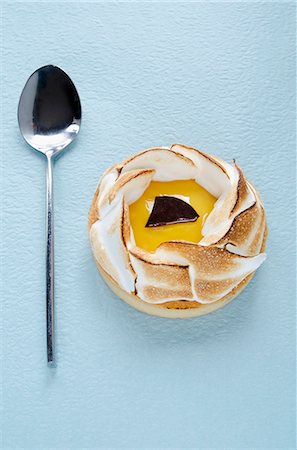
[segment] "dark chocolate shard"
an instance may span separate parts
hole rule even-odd
[[[176,197],[170,196],[157,196],[155,199],[153,208],[150,215],[145,227],[156,227],[165,225],[181,223],[188,222],[194,222],[200,217],[193,207],[184,201]]]

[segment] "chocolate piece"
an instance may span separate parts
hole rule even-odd
[[[198,213],[194,209],[193,207],[184,201],[176,197],[168,196],[157,196],[155,199],[154,205],[148,220],[145,227],[154,227],[166,225],[170,224],[174,224],[188,222],[192,222],[196,221],[199,217]]]

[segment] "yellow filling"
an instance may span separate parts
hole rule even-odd
[[[137,246],[147,251],[154,252],[161,243],[172,240],[185,240],[191,242],[197,243],[202,239],[201,230],[207,216],[212,210],[217,199],[193,180],[178,180],[169,182],[160,182],[152,181],[147,189],[139,199],[130,205],[130,221]],[[195,222],[180,223],[154,227],[145,227],[154,203],[155,197],[165,195],[175,196],[182,199],[191,205],[200,216]]]

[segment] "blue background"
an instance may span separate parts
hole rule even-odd
[[[4,399],[3,448],[7,449],[184,448],[295,448],[295,278],[294,169],[295,83],[294,60],[295,7],[293,3],[152,3],[72,3],[6,3],[3,7],[3,112],[2,149],[4,181],[2,185],[5,236],[3,299],[4,360],[3,383]],[[269,227],[268,258],[244,293],[234,302],[222,310],[203,318],[173,321],[142,315],[117,299],[98,276],[90,251],[87,233],[88,208],[98,180],[104,169],[134,152],[151,146],[168,145],[175,142],[192,145],[230,161],[234,157],[261,192],[267,213]],[[44,228],[45,160],[26,146],[19,134],[16,119],[18,97],[27,78],[37,67],[51,63],[59,65],[71,76],[79,91],[83,110],[83,126],[77,142],[55,165],[56,297],[57,369],[46,367],[45,341]]]

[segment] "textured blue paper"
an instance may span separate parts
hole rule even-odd
[[[31,3],[3,4],[3,136],[4,172],[3,195],[5,254],[3,291],[5,346],[3,386],[4,390],[4,449],[10,449],[189,448],[295,448],[295,363],[294,340],[295,317],[294,132],[295,120],[294,75],[294,5],[282,3],[111,3],[107,4]],[[88,208],[99,177],[108,166],[141,149],[175,142],[196,146],[230,161],[234,157],[260,191],[266,208],[269,226],[268,259],[243,294],[229,306],[207,317],[182,321],[174,321],[142,315],[117,299],[101,281],[92,260],[87,235]],[[44,189],[45,161],[26,146],[19,134],[16,119],[18,97],[27,78],[36,68],[51,63],[61,66],[73,79],[80,93],[83,111],[83,125],[78,141],[55,165],[56,297],[57,369],[46,367],[44,275]]]

